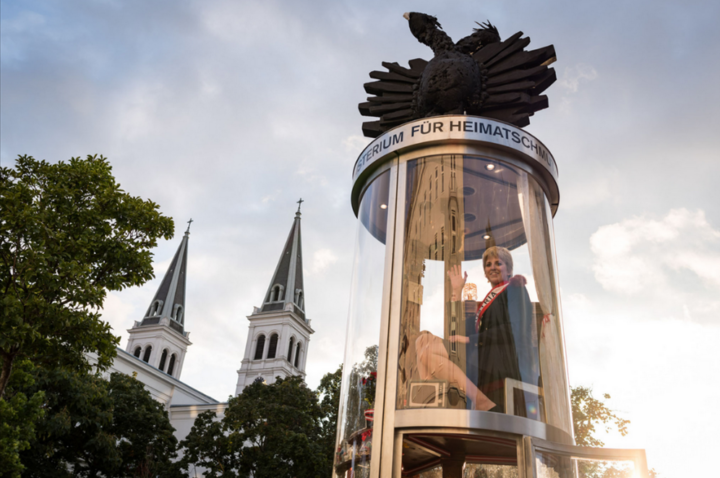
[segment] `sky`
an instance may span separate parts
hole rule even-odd
[[[185,325],[191,341],[181,380],[222,401],[234,392],[252,308],[261,304],[301,197],[306,310],[315,330],[309,347],[307,383],[313,388],[343,360],[356,223],[350,204],[351,169],[368,139],[363,137],[357,104],[366,100],[362,85],[384,60],[404,64],[414,57],[431,58],[431,50],[414,40],[402,15],[406,10],[434,14],[454,40],[470,34],[475,21],[491,20],[504,39],[520,30],[532,39],[531,49],[554,43],[558,81],[547,91],[551,108],[537,113],[526,129],[550,148],[559,166],[561,201],[554,222],[571,385],[592,386],[596,394],[611,393],[610,406],[632,422],[627,438],[610,433],[605,438],[607,447],[646,448],[649,464],[665,477],[710,476],[717,445],[720,352],[720,155],[717,142],[720,121],[718,1],[488,1],[484,2],[380,1],[96,1],[2,0],[0,11],[0,164],[11,167],[20,153],[55,162],[95,153],[109,157],[116,179],[128,193],[155,201],[176,223],[176,236],[154,249],[156,278],[143,286],[108,295],[103,315],[127,346],[127,329],[143,316],[191,218]]]

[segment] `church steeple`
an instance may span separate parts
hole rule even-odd
[[[301,229],[300,225],[301,217],[300,207],[304,200],[300,199],[294,221],[287,239],[261,307],[261,312],[268,312],[282,310],[292,307],[294,312],[304,319],[305,313],[301,237]]]
[[[145,315],[142,325],[159,323],[162,318],[169,318],[171,327],[179,332],[184,333],[185,292],[186,288],[187,263],[188,245],[190,224],[194,221],[190,219],[188,227],[168,269]]]
[[[306,317],[305,309],[301,235],[301,199],[291,228],[263,301],[261,307],[254,307],[252,315],[248,316],[249,327],[245,351],[238,374],[236,394],[241,393],[245,387],[257,380],[271,384],[279,377],[300,376],[304,377],[310,338],[314,331],[310,326],[311,320]]]
[[[145,362],[174,377],[179,378],[187,349],[190,344],[189,333],[185,331],[185,301],[189,232],[192,219],[189,220],[188,227],[161,283],[142,320],[135,323],[128,331],[130,335],[127,351]]]

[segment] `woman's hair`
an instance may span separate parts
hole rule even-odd
[[[513,261],[512,256],[508,249],[498,246],[493,246],[484,251],[482,259],[484,269],[487,258],[492,258],[496,257],[505,263],[509,277],[513,275]]]

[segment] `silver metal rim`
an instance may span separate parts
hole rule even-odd
[[[508,123],[487,118],[461,115],[451,115],[413,121],[389,130],[369,144],[359,156],[353,169],[353,185],[351,199],[353,210],[357,216],[361,193],[364,185],[375,170],[392,159],[415,151],[414,156],[428,148],[439,145],[462,145],[469,147],[467,151],[459,154],[473,154],[473,150],[489,159],[510,162],[521,167],[540,181],[550,203],[554,216],[559,204],[558,171],[554,157],[543,143],[527,132]]]

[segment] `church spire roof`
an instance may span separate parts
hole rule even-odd
[[[301,232],[300,224],[301,218],[300,205],[304,202],[301,198],[292,226],[268,289],[261,308],[261,312],[268,312],[282,310],[286,310],[291,307],[296,314],[305,319],[304,289],[302,261]]]
[[[150,305],[140,326],[160,324],[163,318],[169,319],[169,324],[171,328],[184,335],[184,317],[187,265],[188,245],[192,218],[188,222],[188,227],[164,277]]]

